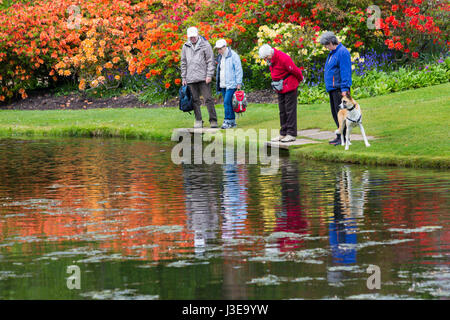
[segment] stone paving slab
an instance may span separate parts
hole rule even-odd
[[[177,131],[180,132],[188,132],[192,134],[193,133],[203,133],[201,134],[208,133],[215,133],[222,129],[218,128],[178,128]]]
[[[296,139],[295,141],[289,142],[277,142],[267,141],[265,144],[266,146],[274,148],[287,149],[292,146],[296,146],[308,144],[322,143],[323,142],[307,139]]]
[[[323,131],[315,130],[317,131],[305,130],[301,130],[303,131],[298,131],[298,136],[306,137],[308,138],[322,140],[330,140],[336,137],[336,135],[334,132],[328,131]]]
[[[314,135],[315,134],[320,133],[320,129],[308,129],[304,130],[298,131],[298,134],[304,136]]]
[[[307,129],[309,130],[304,130],[298,131],[298,136],[307,137],[312,139],[325,140],[330,140],[336,137],[335,133],[331,131],[321,131],[318,129]],[[350,139],[356,141],[363,141],[363,138],[361,134],[353,134],[352,132]],[[367,136],[368,140],[373,140],[376,139],[372,136]]]

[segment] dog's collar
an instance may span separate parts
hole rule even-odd
[[[349,111],[353,111],[351,110],[355,109],[356,105],[352,105],[354,106],[350,109],[346,109]]]

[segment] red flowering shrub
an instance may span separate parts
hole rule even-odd
[[[447,0],[351,0],[347,1],[323,0],[239,0],[235,1],[213,0],[188,1],[184,0],[93,0],[89,1],[73,0],[39,0],[28,3],[16,3],[9,7],[0,9],[0,102],[19,95],[26,99],[26,91],[38,85],[57,85],[63,78],[70,77],[78,82],[81,90],[99,86],[119,84],[126,69],[132,73],[143,74],[169,93],[174,93],[181,83],[179,70],[181,47],[186,40],[186,29],[190,26],[198,26],[201,35],[214,44],[217,39],[224,38],[240,54],[245,70],[256,65],[252,51],[257,45],[259,28],[266,25],[270,28],[277,24],[288,23],[299,26],[307,26],[316,34],[309,40],[317,43],[320,32],[328,30],[338,33],[347,30],[344,44],[354,52],[366,50],[372,48],[392,50],[414,61],[420,53],[449,47],[446,31],[450,7]],[[381,19],[377,22],[380,29],[370,29],[368,22],[373,14],[367,11],[368,5],[378,5],[381,10]],[[273,46],[285,44],[287,38],[281,34],[271,39]],[[305,49],[302,45],[305,39],[292,40],[292,48],[299,47],[299,54]],[[79,14],[71,14],[68,10],[71,5],[79,6]]]
[[[431,0],[426,1],[420,0],[389,0],[382,2],[381,6],[382,10],[382,18],[378,21],[380,30],[377,34],[384,39],[384,43],[388,48],[410,55],[414,58],[418,58],[418,52],[423,52],[438,47],[448,48],[449,43],[442,31],[443,23],[448,20],[448,14],[450,7],[447,1]]]

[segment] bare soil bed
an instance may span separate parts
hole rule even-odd
[[[30,93],[28,98],[23,100],[18,100],[8,104],[0,105],[0,109],[23,110],[60,110],[65,109],[69,110],[101,108],[149,108],[172,107],[178,107],[178,98],[174,98],[163,104],[148,104],[140,102],[137,95],[131,94],[107,98],[96,98],[86,97],[81,94],[76,93],[62,96],[56,96],[49,93],[41,92]],[[272,90],[268,89],[247,93],[247,99],[249,103],[277,103],[277,96]],[[222,96],[216,96],[216,103],[222,103]]]

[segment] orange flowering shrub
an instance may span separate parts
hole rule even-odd
[[[65,17],[65,8],[54,5],[54,2],[36,1],[34,6],[18,3],[0,11],[0,73],[2,77],[0,81],[0,102],[11,98],[16,94],[20,94],[24,98],[28,97],[25,90],[39,84],[57,81],[57,77],[52,66],[63,56],[72,54],[76,49],[79,43],[79,38],[76,31],[64,28],[62,21]]]
[[[145,73],[146,78],[152,80],[153,84],[170,91],[171,93],[175,93],[177,88],[181,83],[179,67],[180,63],[181,48],[187,39],[185,34],[186,28],[183,24],[196,12],[201,11],[211,5],[211,2],[206,0],[192,2],[196,5],[189,5],[187,1],[171,0],[160,1],[162,6],[160,10],[156,10],[148,15],[142,40],[137,41],[133,48],[136,49],[134,56],[128,59],[130,75]],[[205,31],[209,30],[209,24],[197,25],[203,36],[208,36]]]
[[[304,0],[239,0],[235,1],[213,0],[187,1],[183,0],[94,0],[89,1],[73,0],[39,0],[26,3],[15,3],[9,7],[0,7],[0,102],[9,100],[15,96],[27,97],[27,90],[40,86],[55,86],[62,80],[69,77],[78,83],[79,90],[87,90],[101,86],[111,87],[120,85],[125,73],[144,74],[154,85],[172,95],[181,83],[179,66],[181,49],[186,39],[186,29],[191,26],[197,26],[201,34],[214,46],[216,39],[223,38],[241,55],[245,75],[260,81],[263,68],[255,69],[254,47],[258,46],[258,33],[263,25],[274,31],[277,25],[292,24],[294,28],[307,26],[312,32],[309,39],[291,39],[287,46],[296,52],[300,60],[306,64],[310,59],[304,59],[312,50],[305,51],[311,43],[303,45],[302,41],[312,41],[316,47],[319,33],[325,30],[340,31],[347,30],[345,45],[354,52],[366,50],[375,46],[382,50],[391,49],[412,58],[418,57],[420,52],[434,44],[448,49],[448,40],[443,35],[449,10],[448,2],[433,0],[428,1],[416,0],[351,0],[347,2]],[[367,27],[369,13],[365,10],[372,2],[382,9],[380,29],[372,30]],[[282,34],[270,35],[271,44],[275,46],[285,43],[288,37]]]
[[[75,55],[65,57],[54,66],[60,76],[68,76],[75,73],[78,77],[80,90],[89,90],[89,88],[96,88],[102,85],[109,87],[118,86],[128,65],[126,61],[131,56],[130,52],[131,48],[131,40],[127,39],[130,43],[124,42],[125,36],[125,32],[115,26],[108,19],[99,18],[88,20],[83,19],[84,26],[90,29],[84,35],[85,39],[81,42],[78,50]]]
[[[102,83],[120,81],[121,73],[113,70],[121,67],[124,71],[128,65],[126,60],[133,45],[141,37],[146,15],[150,7],[155,1],[142,1],[133,5],[129,3],[136,1],[113,1],[99,0],[89,1],[59,0],[47,1],[35,1],[31,4],[15,4],[8,8],[0,10],[0,71],[2,76],[0,80],[0,101],[5,101],[19,94],[26,99],[26,90],[41,85],[55,85],[66,76],[80,81],[79,89],[97,86]]]

